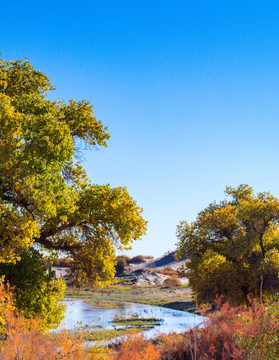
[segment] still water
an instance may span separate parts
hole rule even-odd
[[[66,299],[64,302],[67,307],[64,320],[58,330],[62,329],[71,330],[77,329],[85,326],[89,329],[96,329],[101,328],[106,329],[110,329],[114,327],[111,322],[117,315],[130,317],[135,315],[139,317],[149,318],[154,317],[158,319],[162,319],[161,323],[153,328],[144,333],[150,338],[159,333],[181,332],[185,331],[191,327],[199,326],[203,325],[204,318],[201,316],[182,311],[169,309],[162,307],[130,303],[124,303],[124,308],[118,309],[101,309],[95,308],[92,304],[87,302],[82,299]]]

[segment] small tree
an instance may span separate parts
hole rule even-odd
[[[65,306],[60,302],[63,298],[65,286],[61,280],[54,280],[54,273],[45,267],[42,262],[42,256],[37,250],[30,248],[31,249],[19,251],[20,260],[15,263],[0,263],[0,276],[4,276],[5,283],[9,285],[14,295],[16,307],[18,311],[23,311],[25,317],[28,318],[40,317],[40,326],[43,331],[59,325],[64,316]]]
[[[221,294],[232,303],[237,304],[247,300],[247,295],[260,296],[260,291],[267,295],[274,293],[279,287],[279,200],[269,193],[260,193],[255,195],[252,188],[247,185],[240,185],[237,189],[227,187],[226,193],[230,200],[224,200],[218,204],[214,202],[198,214],[196,221],[190,225],[184,221],[177,226],[177,236],[179,240],[178,249],[179,254],[187,257],[186,267],[189,283],[196,295],[199,303],[214,301],[216,294]]]

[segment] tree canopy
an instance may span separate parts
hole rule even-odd
[[[73,272],[77,280],[108,283],[114,275],[114,257],[116,248],[130,248],[132,241],[140,238],[146,231],[146,222],[142,217],[142,210],[124,187],[112,188],[108,185],[97,185],[91,183],[77,156],[82,144],[92,147],[106,146],[110,136],[102,123],[93,116],[93,106],[87,101],[52,101],[47,98],[47,92],[55,89],[48,78],[41,70],[35,70],[28,59],[13,61],[0,60],[0,263],[14,263],[20,260],[20,252],[37,244],[39,249],[65,253],[71,260]]]
[[[177,227],[178,247],[178,253],[185,255],[188,259],[186,266],[190,284],[196,295],[199,303],[213,301],[217,294],[224,295],[226,299],[234,303],[240,303],[247,300],[247,295],[256,296],[273,294],[279,287],[279,200],[268,192],[259,193],[255,195],[253,189],[247,185],[241,185],[237,188],[227,187],[225,193],[230,198],[218,203],[214,202],[198,214],[196,221],[190,224],[183,220]]]

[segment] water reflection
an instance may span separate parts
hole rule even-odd
[[[111,322],[116,315],[124,316],[127,313],[137,313],[139,317],[149,318],[154,317],[158,319],[163,319],[160,325],[157,325],[152,329],[145,332],[148,337],[152,337],[157,333],[183,332],[191,327],[199,326],[203,324],[203,317],[201,316],[182,311],[176,310],[155,306],[129,303],[125,303],[125,307],[118,309],[100,309],[96,308],[90,303],[81,299],[66,299],[64,302],[67,307],[64,320],[58,330],[64,329],[69,330],[76,329],[81,326],[87,326],[89,330],[98,328],[109,329],[113,328],[114,326]]]

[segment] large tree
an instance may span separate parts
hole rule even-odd
[[[190,283],[199,303],[213,301],[217,294],[224,295],[226,299],[234,303],[240,303],[247,300],[247,295],[256,296],[267,295],[277,292],[279,287],[279,199],[266,192],[255,195],[252,188],[247,185],[241,185],[237,188],[227,187],[225,193],[230,198],[223,201],[218,204],[214,202],[198,214],[196,221],[191,224],[184,221],[177,226],[178,252],[185,255],[188,259],[186,268]]]
[[[141,215],[142,211],[124,187],[112,188],[108,185],[96,185],[91,183],[79,161],[78,154],[84,143],[87,147],[106,146],[109,135],[105,126],[93,116],[93,106],[87,101],[50,101],[46,96],[48,91],[54,89],[48,77],[43,72],[34,69],[30,62],[26,60],[8,61],[0,60],[0,263],[19,262],[22,251],[37,244],[39,249],[48,250],[67,255],[72,261],[73,274],[77,280],[108,283],[114,275],[114,259],[116,247],[129,248],[133,240],[138,240],[146,231],[146,222]]]

